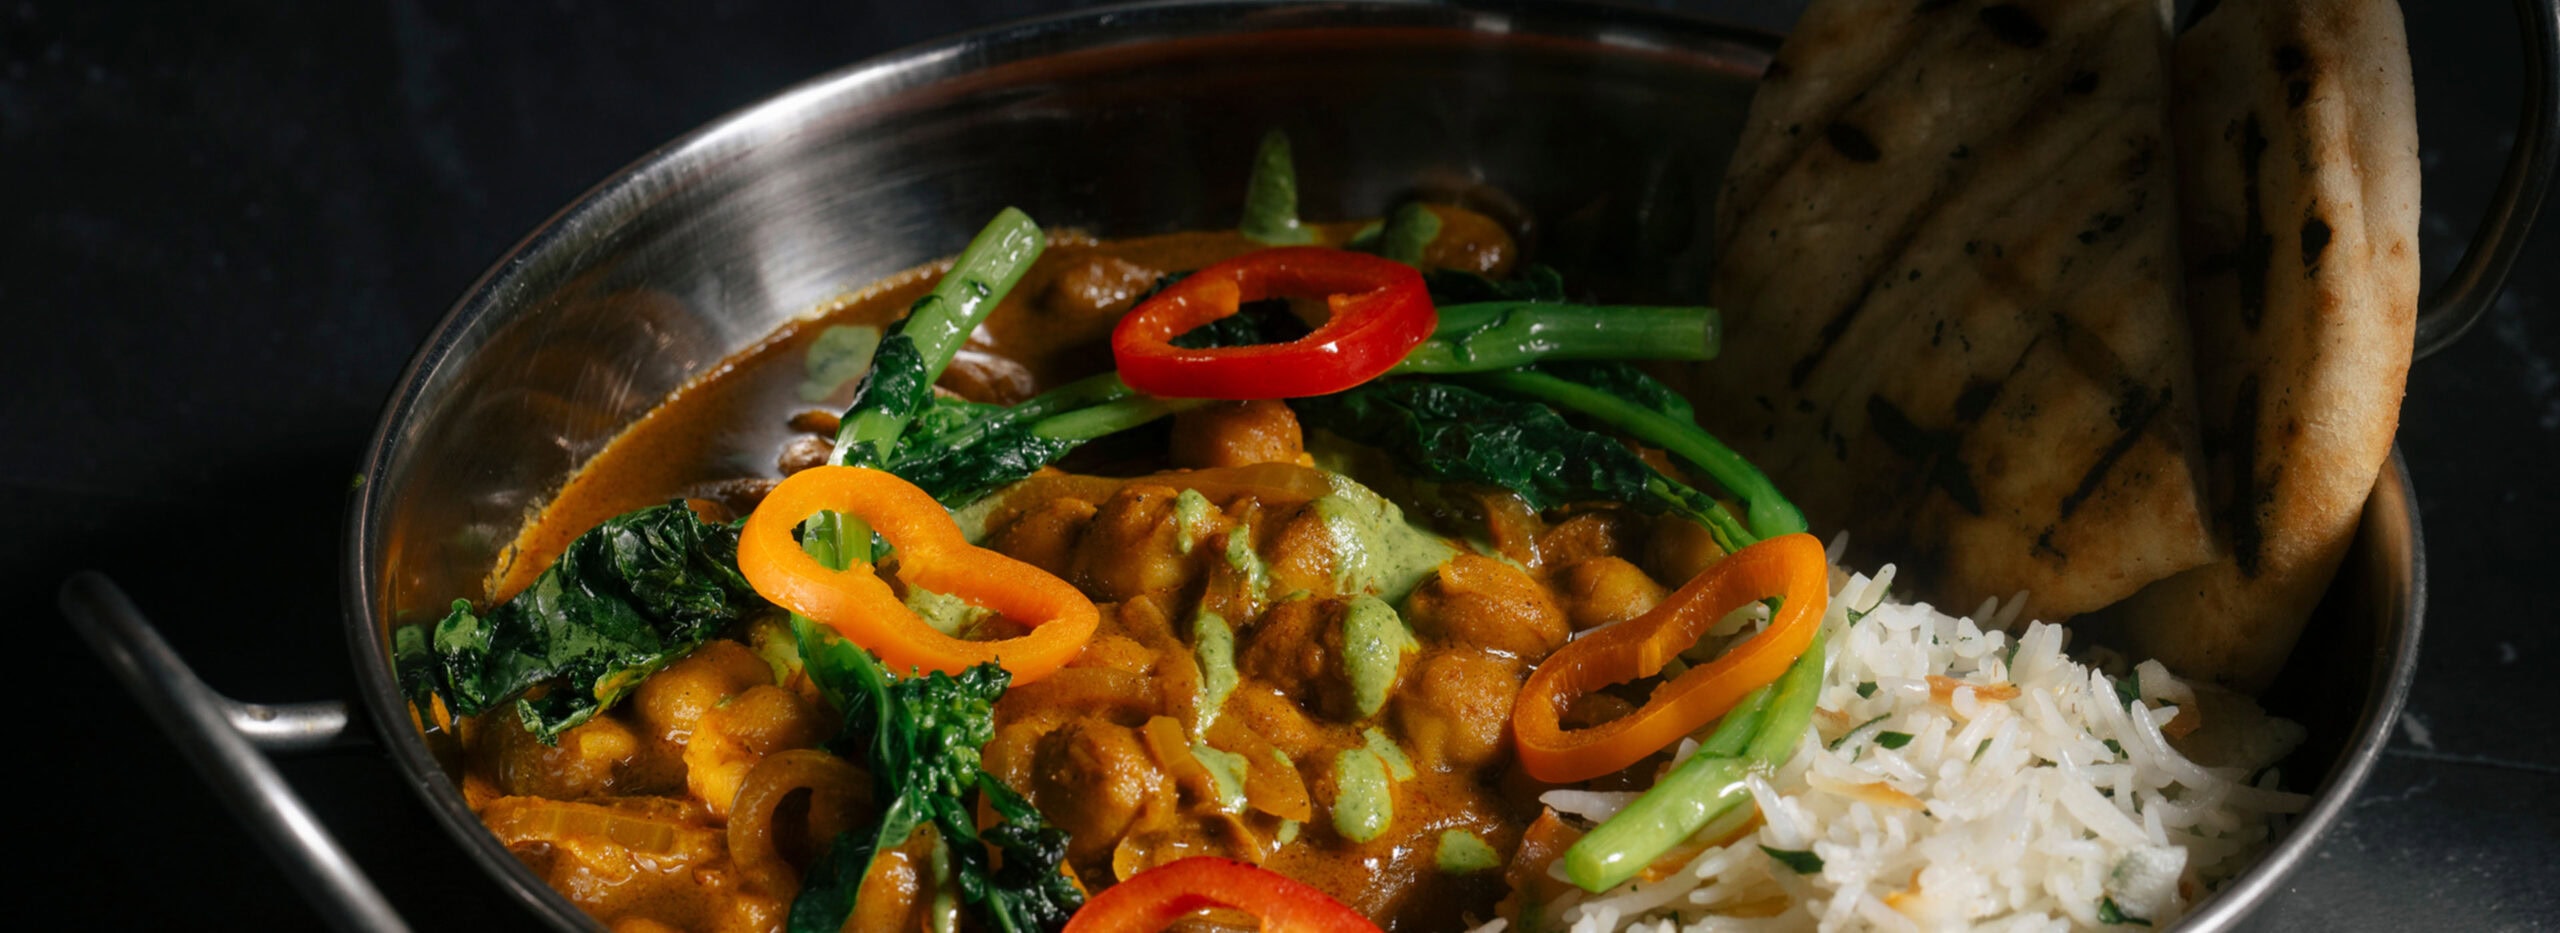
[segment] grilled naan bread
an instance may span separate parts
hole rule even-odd
[[[1684,373],[1708,426],[1780,478],[1821,532],[1846,528],[1857,560],[1898,562],[1926,598],[1965,611],[1987,597],[2030,591],[2029,614],[2053,620],[2098,608],[2214,557],[2199,484],[2193,364],[2181,300],[2174,163],[2168,140],[2168,37],[2163,8],[2151,0],[1815,0],[1780,50],[1758,92],[1720,199],[1715,298],[1727,321],[1725,358]]]
[[[2175,130],[2184,248],[2215,526],[2228,551],[2213,563],[2155,584],[2114,614],[2115,640],[2140,656],[2155,656],[2182,672],[2254,692],[2273,678],[2339,563],[2394,436],[2412,349],[2418,293],[2419,163],[2412,80],[2400,10],[2392,0],[2226,0],[2179,39],[2175,51]]]

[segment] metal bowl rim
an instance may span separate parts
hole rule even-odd
[[[472,283],[433,329],[404,369],[372,434],[344,517],[341,599],[360,696],[385,747],[438,822],[525,906],[557,928],[595,928],[598,924],[537,877],[486,830],[420,736],[389,664],[383,624],[376,616],[373,534],[381,523],[380,479],[402,446],[402,428],[416,415],[429,381],[443,365],[469,353],[463,338],[478,321],[512,302],[530,267],[563,247],[609,231],[646,209],[646,194],[660,183],[714,162],[733,145],[790,127],[837,107],[882,101],[999,66],[1143,41],[1192,39],[1273,29],[1375,25],[1384,18],[1463,35],[1560,35],[1515,29],[1518,22],[1629,25],[1678,37],[1684,47],[1722,44],[1774,51],[1778,36],[1700,16],[1581,0],[1472,0],[1432,5],[1383,0],[1149,0],[1003,23],[893,50],[816,76],[712,120],[618,169],[537,226]],[[2409,528],[2408,604],[2384,665],[2376,665],[2379,696],[2369,696],[2341,760],[2328,772],[2311,805],[2257,863],[2185,916],[2180,928],[2216,930],[2233,926],[2273,893],[2341,814],[2379,760],[2415,676],[2427,578],[2417,499],[2396,445],[2388,463]],[[1239,17],[1282,9],[1303,17],[1266,26]],[[1611,45],[1606,36],[1570,36]]]

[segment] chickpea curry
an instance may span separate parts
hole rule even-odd
[[[1537,802],[1550,789],[1644,790],[1685,737],[1711,724],[1789,716],[1788,676],[1821,662],[1814,636],[1827,568],[1767,479],[1695,427],[1686,403],[1628,361],[1705,359],[1715,351],[1711,310],[1572,304],[1553,271],[1525,264],[1502,224],[1459,206],[1408,204],[1377,223],[1300,224],[1283,139],[1257,162],[1241,229],[1110,240],[1044,233],[1010,210],[951,264],[894,277],[780,333],[673,396],[590,461],[524,531],[490,579],[488,604],[400,634],[401,664],[423,727],[457,736],[466,797],[493,833],[565,897],[612,930],[849,930],[1262,928],[1439,930],[1479,924],[1553,893],[1549,865],[1580,835]],[[794,433],[767,463],[707,470],[676,456],[744,418],[787,420]],[[1699,826],[1617,854],[1642,868]],[[825,372],[860,376],[798,396],[774,392]]]

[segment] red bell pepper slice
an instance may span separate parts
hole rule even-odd
[[[1324,395],[1348,389],[1385,373],[1434,333],[1438,320],[1421,275],[1413,267],[1371,255],[1323,247],[1301,246],[1264,249],[1208,266],[1149,298],[1124,317],[1113,332],[1113,349],[1120,376],[1130,387],[1161,397],[1249,400]],[[1225,348],[1178,348],[1171,340],[1200,326],[1235,314],[1243,304],[1275,297],[1326,298],[1331,316],[1309,335],[1289,343]]]
[[[1212,856],[1195,856],[1174,861],[1136,874],[1090,899],[1067,924],[1063,933],[1158,933],[1175,921],[1205,909],[1224,908],[1254,915],[1264,933],[1379,933],[1379,928],[1365,917],[1312,886],[1280,874],[1245,863]]]

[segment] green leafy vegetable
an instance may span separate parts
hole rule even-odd
[[[1200,326],[1167,341],[1173,346],[1188,349],[1222,348],[1284,343],[1306,336],[1311,330],[1287,310],[1286,301],[1252,301],[1240,307],[1236,313]]]
[[[1883,722],[1891,717],[1892,713],[1887,713],[1875,717],[1859,724],[1831,741],[1825,748],[1832,750],[1837,750],[1853,739],[1858,737],[1871,727]]]
[[[1612,437],[1574,427],[1544,405],[1504,399],[1448,383],[1418,380],[1391,380],[1365,384],[1336,395],[1293,400],[1292,404],[1308,424],[1383,450],[1409,470],[1438,481],[1483,483],[1511,490],[1541,509],[1577,501],[1606,500],[1627,503],[1649,513],[1677,515],[1704,524],[1729,551],[1753,539],[1714,498],[1660,474]]]
[[[1112,373],[1105,373],[1063,385],[1011,407],[937,399],[899,442],[898,453],[885,467],[950,506],[968,503],[1004,485],[1026,477],[1091,440],[1136,427],[1185,408],[1203,404],[1200,400],[1161,399],[1138,394]]]
[[[1437,306],[1485,302],[1536,302],[1559,303],[1567,301],[1562,276],[1552,267],[1532,264],[1521,268],[1510,279],[1498,280],[1467,271],[1451,269],[1425,270],[1424,275],[1427,288]]]
[[[1661,448],[1706,473],[1711,479],[1748,504],[1749,534],[1733,533],[1732,541],[1718,540],[1728,551],[1757,540],[1805,531],[1808,526],[1801,512],[1778,491],[1774,483],[1752,463],[1695,425],[1694,421],[1675,418],[1642,401],[1627,398],[1602,387],[1579,382],[1548,372],[1513,370],[1467,376],[1468,383],[1507,394],[1522,396],[1596,419],[1643,442]]]
[[[1774,860],[1784,865],[1794,872],[1801,875],[1813,875],[1822,872],[1824,865],[1823,860],[1813,852],[1804,850],[1786,850],[1760,845],[1760,849]]]
[[[2097,913],[2098,918],[2102,924],[2153,926],[2149,920],[2127,914],[2109,897],[2102,897]]]
[[[2112,685],[2121,703],[2130,708],[2139,704],[2142,696],[2139,669],[2129,671],[2124,677],[2113,680]]]
[[[1298,217],[1298,189],[1289,139],[1284,133],[1273,129],[1261,139],[1247,185],[1244,212],[1239,231],[1247,238],[1266,245],[1298,245],[1314,242],[1314,233],[1300,224]]]
[[[875,826],[845,832],[810,870],[791,912],[789,928],[795,933],[838,930],[852,911],[873,858],[930,824],[948,850],[961,900],[988,929],[1012,932],[1061,929],[1083,899],[1060,869],[1066,853],[1067,834],[1047,824],[1033,806],[981,767],[981,750],[993,733],[992,708],[1009,683],[1009,675],[993,662],[972,667],[955,677],[938,672],[893,679],[868,653],[817,624],[795,616],[793,624],[811,680],[844,720],[829,750],[865,766],[883,814]],[[981,831],[976,816],[981,796],[999,820]]]
[[[428,628],[423,625],[406,625],[394,630],[392,653],[395,676],[404,696],[420,714],[419,719],[431,731],[442,727],[435,717],[428,714],[439,688],[437,659],[431,646]]]
[[[1871,681],[1858,683],[1855,690],[1860,698],[1870,698],[1878,691],[1878,683]]]
[[[1875,744],[1886,749],[1899,749],[1908,745],[1915,738],[1912,734],[1894,731],[1883,731],[1876,736]]]
[[[549,688],[539,696],[516,701],[525,726],[547,742],[617,701],[647,676],[729,626],[768,608],[736,568],[737,526],[704,522],[679,501],[618,516],[579,536],[528,588],[484,615],[460,600],[432,632],[433,683],[457,716],[479,715],[539,685]]]
[[[932,385],[967,338],[1020,279],[1046,247],[1041,229],[1019,210],[1006,208],[975,236],[932,290],[915,302],[907,314],[881,341],[870,367],[842,421],[831,463],[872,467],[887,462],[900,435],[933,404]]]

